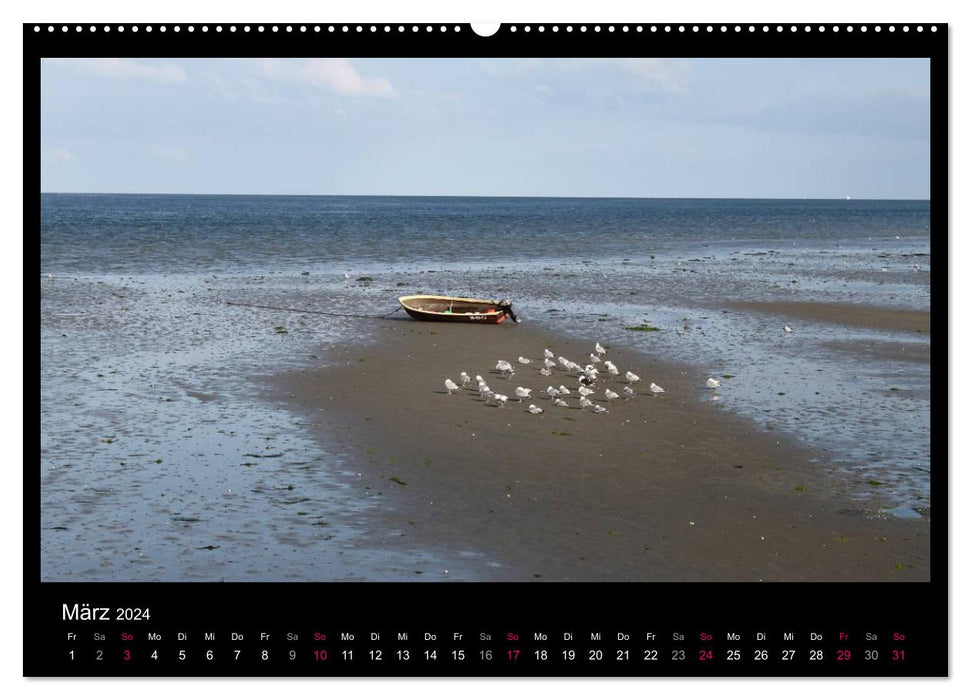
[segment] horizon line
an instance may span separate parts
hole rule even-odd
[[[126,192],[40,191],[40,195],[101,195],[124,196],[184,196],[237,197],[241,196],[254,197],[362,197],[428,198],[505,199],[648,199],[723,200],[802,200],[843,201],[930,201],[930,197],[854,197],[845,195],[841,196],[791,196],[787,197],[769,196],[644,196],[622,195],[510,195],[506,194],[490,195],[438,194],[333,194],[239,192],[235,193],[219,192],[204,193],[196,192]]]

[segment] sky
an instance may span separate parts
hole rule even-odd
[[[929,198],[929,60],[923,59],[137,59],[44,59],[41,84],[41,190],[47,192],[644,197]]]

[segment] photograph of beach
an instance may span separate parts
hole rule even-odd
[[[928,59],[101,59],[44,59],[41,64],[40,312],[41,316],[41,580],[47,582],[211,581],[442,582],[905,582],[930,580],[931,366],[930,68]]]

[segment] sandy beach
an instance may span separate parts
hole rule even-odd
[[[303,412],[323,439],[345,450],[349,467],[361,475],[357,487],[381,503],[374,536],[385,541],[390,532],[409,548],[424,545],[448,552],[486,581],[911,581],[929,579],[929,523],[926,518],[896,519],[879,513],[879,501],[793,439],[725,411],[704,387],[707,375],[626,350],[623,336],[601,339],[622,375],[629,368],[641,377],[632,400],[613,400],[602,415],[579,409],[575,390],[568,408],[555,408],[543,392],[547,385],[578,387],[577,377],[558,369],[548,378],[537,373],[545,349],[583,363],[593,347],[527,324],[494,327],[392,320],[379,322],[374,344],[329,352],[327,366],[286,373],[266,385],[271,397]],[[492,388],[511,397],[505,408],[486,403],[473,385],[448,396],[443,381],[464,371],[482,375]],[[844,323],[927,325],[922,319],[849,310],[831,310]],[[514,397],[515,386],[529,387],[542,414],[532,415]],[[510,360],[517,372],[508,380],[493,369],[498,359]],[[620,393],[623,381],[598,381],[598,404],[607,386]],[[652,381],[666,389],[656,397],[647,389]],[[516,363],[520,355],[534,360],[530,366]],[[786,304],[786,314],[796,315],[798,305]]]

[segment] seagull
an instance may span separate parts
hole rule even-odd
[[[48,273],[47,278],[49,282],[53,282],[54,278],[53,274],[52,273]]]
[[[523,398],[530,398],[530,394],[532,390],[527,388],[521,387],[517,387],[515,390],[515,394],[518,398],[521,403]]]
[[[560,385],[559,390],[559,394],[562,395],[571,395],[571,393],[569,389],[563,385]]]
[[[656,394],[665,393],[665,390],[661,387],[655,383],[652,382],[650,386],[650,390],[656,395]]]
[[[584,396],[579,400],[579,405],[581,409],[589,407],[593,405],[592,401]]]
[[[543,376],[549,376],[552,374],[552,370],[548,368],[544,368],[539,370],[539,374]]]
[[[545,359],[553,359],[554,355],[555,354],[548,349],[544,349],[544,355]]]
[[[598,341],[595,346],[595,350],[598,355],[602,355],[606,353],[606,350]]]
[[[784,331],[787,333],[792,333],[793,331],[793,329],[788,325],[784,325]]]
[[[497,402],[498,406],[504,406],[508,400],[508,396],[500,394],[493,394],[492,396]]]
[[[619,397],[619,394],[616,393],[609,389],[605,389],[605,396],[608,401],[610,401]]]
[[[720,386],[720,381],[716,379],[712,378],[708,378],[706,382],[706,388],[714,389]]]
[[[551,385],[546,388],[546,393],[552,398],[559,396],[560,394],[559,390],[558,390]]]
[[[629,386],[624,386],[622,391],[625,396],[625,399],[629,399],[637,393]]]
[[[599,363],[602,361],[599,355],[591,353],[589,357],[592,363],[595,364]]]
[[[553,399],[553,405],[559,407],[568,407],[568,403],[564,400],[558,397]]]
[[[578,391],[582,397],[586,397],[596,392],[585,386],[580,386]]]
[[[533,361],[530,359],[528,359],[524,357],[520,356],[519,358],[518,356],[518,362],[521,364],[529,364]]]
[[[481,376],[477,375],[476,378],[478,382],[478,387],[479,393],[484,395],[492,392],[491,391],[486,382],[482,378]]]
[[[569,369],[571,362],[562,356],[558,356],[557,359],[557,363],[565,369]]]
[[[556,365],[557,364],[550,359],[545,357],[544,362],[544,367],[548,370],[552,370]]]
[[[460,380],[463,387],[467,386],[471,381],[470,376],[464,371],[460,373]]]
[[[454,381],[449,378],[447,378],[444,383],[445,386],[449,395],[452,395],[452,392],[460,388]]]
[[[595,413],[604,413],[609,412],[608,409],[603,406],[599,405],[594,405],[591,410]]]
[[[500,371],[504,374],[508,372],[510,378],[514,373],[512,365],[508,362],[500,359],[497,363],[495,368]]]
[[[529,408],[528,406],[528,411],[532,414],[539,414],[544,412],[544,409],[533,404],[530,404]]]
[[[624,376],[628,383],[632,384],[640,381],[640,377],[628,370]],[[652,390],[655,385],[652,384]]]

